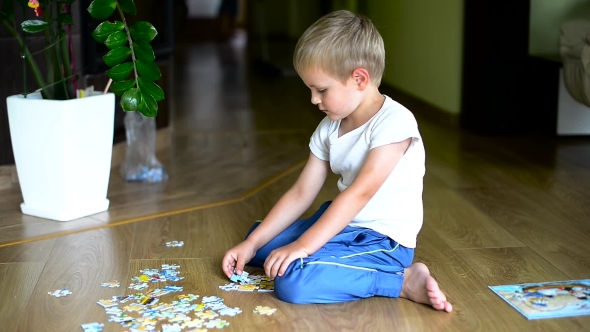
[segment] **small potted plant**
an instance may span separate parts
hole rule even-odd
[[[159,101],[164,99],[164,92],[155,82],[161,77],[150,42],[158,33],[150,23],[143,21],[128,25],[124,15],[136,15],[136,6],[133,0],[94,0],[87,9],[94,19],[101,21],[91,35],[96,41],[105,44],[109,51],[103,58],[106,65],[111,68],[107,71],[110,81],[104,92],[85,93],[78,85],[78,73],[75,66],[71,33],[72,20],[71,7],[75,0],[4,0],[0,9],[0,21],[20,46],[25,78],[27,69],[31,71],[38,89],[29,94],[25,80],[23,94],[7,97],[8,114],[16,166],[24,201],[20,207],[24,214],[62,221],[75,219],[107,210],[109,203],[107,192],[111,164],[115,102],[115,95],[121,96],[120,103],[124,111],[131,112],[137,111],[147,117],[156,117]],[[46,75],[42,74],[27,44],[28,34],[42,34],[45,40]],[[15,21],[14,10],[22,10],[24,19],[20,24]],[[105,20],[114,15],[121,18],[111,22]],[[25,19],[33,14],[35,19]]]

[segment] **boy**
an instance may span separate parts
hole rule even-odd
[[[221,266],[228,277],[234,272],[241,274],[246,263],[255,267],[263,267],[267,276],[275,281],[275,293],[279,299],[293,303],[336,303],[374,296],[400,297],[431,305],[437,310],[452,311],[451,306],[424,264],[412,262],[417,235],[422,225],[422,190],[424,170],[424,149],[415,118],[406,108],[380,93],[378,89],[385,64],[384,42],[377,30],[367,18],[345,11],[338,11],[325,16],[312,25],[299,40],[294,53],[294,66],[305,84],[311,89],[311,102],[326,114],[311,138],[309,159],[295,184],[284,194],[261,223],[255,223],[244,241],[226,252]],[[311,205],[324,183],[330,169],[341,176],[337,184],[341,192],[332,202],[326,202],[311,218],[296,221]]]

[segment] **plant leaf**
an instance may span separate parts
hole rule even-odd
[[[157,114],[158,107],[157,103],[154,99],[150,94],[143,90],[140,90],[141,96],[141,101],[139,105],[139,112],[145,116],[148,117],[155,117]]]
[[[127,62],[115,66],[111,69],[107,71],[107,75],[114,81],[116,82],[124,80],[129,77],[134,67],[132,62]]]
[[[141,60],[137,60],[136,63],[138,73],[144,77],[145,78],[152,81],[156,81],[162,77],[159,67],[152,61],[148,62],[145,62]]]
[[[109,35],[105,41],[105,45],[110,49],[114,49],[124,45],[128,42],[128,39],[127,34],[121,31],[117,31]]]
[[[34,33],[42,31],[48,28],[49,24],[46,22],[38,20],[28,20],[21,23],[22,30],[28,33]]]
[[[105,42],[109,35],[116,31],[120,31],[124,29],[124,25],[121,21],[116,21],[113,23],[106,21],[96,27],[96,28],[92,33],[93,38],[98,42],[103,43]]]
[[[14,4],[13,0],[4,0],[0,12],[0,20],[11,19],[13,19],[14,15]]]
[[[123,12],[128,14],[135,15],[136,15],[136,7],[133,0],[119,0],[119,3]]]
[[[116,4],[117,4],[116,0],[94,0],[89,6],[87,10],[94,19],[101,20],[107,19],[108,17],[112,15],[116,8]]]
[[[163,91],[158,85],[151,81],[146,79],[143,77],[139,77],[138,81],[140,89],[141,89],[142,93],[142,95],[149,94],[156,102],[164,99],[164,93]]]
[[[155,60],[155,57],[153,49],[150,44],[142,42],[133,42],[133,47],[136,58],[145,62],[150,62]]]
[[[124,93],[121,99],[120,105],[121,105],[124,111],[128,112],[132,112],[138,110],[141,103],[141,97],[140,92],[138,88],[131,88],[126,92]]]
[[[122,81],[116,82],[111,85],[110,89],[114,94],[118,96],[122,96],[124,93],[135,85],[135,80],[125,80],[127,81]]]
[[[129,27],[130,32],[132,36],[135,41],[145,42],[148,43],[152,41],[158,33],[154,26],[148,22],[144,21],[138,21]]]
[[[106,65],[110,67],[117,65],[121,63],[127,59],[131,53],[131,49],[129,47],[125,46],[121,46],[108,52],[104,57],[103,55],[103,59]]]
[[[71,14],[67,13],[60,13],[57,18],[57,21],[60,23],[64,24],[73,25],[74,23]]]

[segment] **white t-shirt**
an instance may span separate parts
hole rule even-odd
[[[425,151],[416,120],[411,112],[400,104],[385,95],[385,101],[381,109],[364,125],[338,138],[339,121],[332,121],[327,117],[323,119],[312,136],[310,142],[311,152],[321,160],[329,161],[332,171],[341,176],[337,184],[340,191],[344,191],[355,179],[368,154],[370,149],[412,138],[411,144],[394,169],[377,192],[348,226],[369,228],[388,236],[405,247],[415,248],[417,235],[423,223],[423,206],[422,202],[423,178],[425,171]]]

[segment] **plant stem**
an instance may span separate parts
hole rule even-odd
[[[61,53],[63,60],[64,63],[63,67],[64,75],[70,77],[68,76],[72,76],[71,64],[69,56],[70,52],[69,51],[69,47],[68,42],[66,38],[66,34],[65,30],[62,30],[62,26],[60,23],[59,28],[59,34],[61,38]],[[71,86],[69,81],[67,86]]]
[[[135,83],[137,88],[139,88],[138,81],[138,75],[136,65],[136,59],[134,51],[133,43],[132,39],[126,20],[123,12],[120,6],[118,0],[117,3],[117,8],[124,24],[125,30],[127,34],[128,38],[128,42],[130,46],[131,52],[132,60],[135,76]]]
[[[36,52],[32,53],[32,55],[36,55],[42,53],[43,53],[56,45],[57,42],[61,42],[62,40],[62,38],[59,38],[56,43],[53,43],[41,50]]]
[[[9,32],[16,40],[23,51],[23,56],[26,60],[28,62],[29,66],[33,73],[36,82],[38,86],[42,89],[41,93],[42,93],[44,99],[50,99],[50,95],[48,93],[45,89],[45,83],[43,78],[38,67],[31,54],[28,48],[24,43],[22,39],[15,29],[8,24],[5,19],[1,22]],[[26,85],[24,93],[26,96]]]
[[[27,60],[23,59],[23,94],[25,99],[27,96],[27,92],[26,75],[27,77],[26,68],[26,61]],[[21,47],[21,54],[24,58],[25,54],[23,45],[26,45],[26,35],[25,37],[26,32],[24,30],[23,33],[23,41]],[[26,19],[26,13],[24,5],[23,8],[23,19]]]
[[[69,94],[65,78],[64,77],[64,64],[62,60],[62,54],[60,54],[60,48],[56,47],[54,48],[55,52],[56,58],[58,65],[58,69],[59,77],[62,83],[63,91],[65,95],[65,100],[69,99]],[[56,39],[56,32],[52,26],[51,28],[52,42],[57,42]],[[60,35],[61,33],[61,25],[62,24],[58,23],[57,28],[58,29],[57,34]],[[57,14],[55,15],[59,15],[59,11],[57,9],[59,5],[56,2],[55,7]]]

